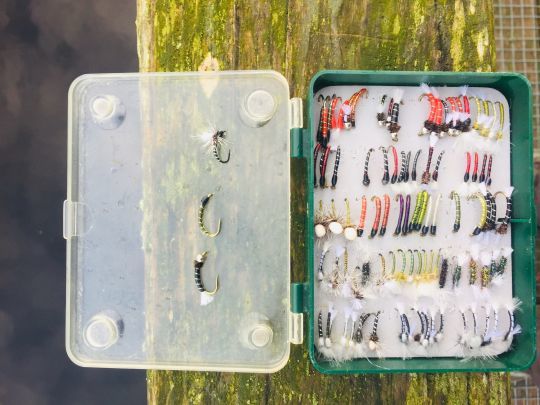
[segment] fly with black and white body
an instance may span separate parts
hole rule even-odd
[[[201,305],[206,305],[213,301],[214,296],[219,288],[219,276],[216,276],[216,285],[214,291],[207,291],[202,281],[201,276],[201,270],[208,256],[208,252],[204,252],[197,255],[193,263],[194,265],[194,274],[195,284],[197,289],[201,295],[201,299],[200,301]]]
[[[385,112],[385,108],[387,96],[385,93],[381,98],[379,103],[377,107],[377,122],[380,127],[384,127],[385,126],[387,117]]]
[[[228,143],[226,138],[227,136],[227,131],[223,130],[219,130],[214,128],[210,128],[205,132],[199,135],[198,137],[204,149],[214,157],[219,163],[225,164],[229,162],[231,153],[230,148],[228,151],[227,157],[225,160],[222,156],[222,150],[224,146]]]
[[[389,131],[393,142],[398,142],[398,134],[401,127],[398,122],[400,105],[402,103],[402,99],[404,92],[402,89],[398,88],[394,90],[393,97],[393,101],[391,113],[390,117],[390,122],[388,126]]]

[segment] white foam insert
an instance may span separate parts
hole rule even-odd
[[[499,235],[494,232],[483,233],[479,236],[469,236],[479,220],[480,204],[477,199],[468,201],[465,195],[461,194],[461,229],[456,233],[452,232],[455,215],[455,204],[449,197],[452,190],[461,191],[466,164],[466,151],[479,153],[478,176],[481,172],[483,153],[493,153],[492,182],[489,190],[493,193],[507,189],[511,185],[510,168],[510,127],[505,125],[503,141],[487,140],[467,132],[457,137],[447,137],[438,141],[434,150],[430,171],[434,171],[439,151],[446,150],[439,171],[438,183],[430,182],[426,190],[433,196],[442,193],[437,222],[437,235],[421,237],[419,232],[397,237],[393,236],[399,213],[399,202],[394,200],[397,193],[411,194],[410,222],[414,210],[416,195],[422,188],[420,181],[426,165],[430,138],[418,135],[429,114],[430,105],[426,97],[420,102],[421,87],[404,87],[403,104],[400,108],[399,122],[401,126],[398,142],[392,143],[388,129],[379,127],[376,117],[378,105],[383,94],[391,98],[395,86],[334,86],[323,88],[314,95],[312,115],[314,132],[310,135],[316,138],[321,104],[316,101],[319,95],[340,96],[344,101],[361,88],[367,87],[368,97],[359,99],[356,110],[356,127],[349,130],[332,130],[331,143],[333,147],[342,146],[337,188],[315,189],[314,200],[316,210],[320,199],[328,209],[331,199],[335,200],[338,211],[345,217],[345,197],[351,201],[351,218],[356,227],[359,221],[362,195],[366,195],[368,201],[364,236],[348,243],[342,235],[329,239],[332,246],[325,260],[325,274],[333,270],[335,246],[347,246],[349,258],[349,272],[362,263],[361,258],[368,254],[371,258],[371,282],[382,272],[378,252],[385,255],[387,273],[392,268],[389,250],[406,249],[445,249],[449,258],[461,252],[470,251],[472,244],[479,244],[482,251],[511,246],[510,228],[506,235]],[[482,334],[485,324],[485,313],[481,305],[483,299],[474,298],[468,288],[468,261],[463,267],[459,290],[452,291],[452,276],[454,267],[451,260],[445,290],[436,292],[446,297],[449,306],[445,313],[444,340],[425,349],[415,342],[405,345],[397,340],[401,329],[400,318],[394,307],[399,300],[408,310],[415,301],[413,297],[418,288],[415,284],[408,284],[401,294],[384,296],[379,293],[372,299],[364,300],[362,312],[381,311],[378,331],[381,347],[378,353],[368,352],[368,357],[460,357],[465,354],[458,342],[464,328],[458,306],[478,302],[478,332]],[[399,183],[382,185],[383,155],[378,149],[381,145],[387,147],[392,144],[397,148],[401,167],[400,150],[411,151],[409,170],[411,172],[416,151],[422,148],[417,167],[417,184],[409,180],[406,187]],[[315,281],[315,316],[313,320],[317,332],[317,314],[323,310],[323,328],[326,328],[326,313],[331,302],[337,312],[332,329],[332,342],[339,342],[344,329],[344,314],[351,310],[351,300],[330,295],[322,290],[319,282]],[[381,197],[388,193],[391,200],[389,219],[385,236],[368,239],[375,214],[375,205],[370,198],[375,195]],[[506,303],[512,300],[511,274],[512,264],[509,257],[502,285],[488,287],[492,302]],[[508,102],[500,92],[494,89],[470,87],[467,96],[476,96],[503,103],[506,117],[510,116]],[[366,188],[362,183],[366,152],[374,147],[369,164],[370,185]],[[460,87],[437,87],[440,98],[460,95]],[[508,328],[509,320],[505,311],[500,310],[497,330],[503,335]],[[497,355],[509,349],[509,341],[490,345],[489,355]],[[316,281],[322,243],[318,240],[315,245],[314,276]],[[407,314],[413,330],[420,331],[419,317],[409,310]],[[326,180],[330,184],[336,153],[332,153],[328,161]],[[497,218],[503,217],[507,205],[500,195],[497,199]],[[368,338],[373,320],[372,316],[364,328],[364,343]],[[390,178],[393,171],[393,156],[388,152]],[[475,118],[476,104],[471,100],[471,111]],[[401,267],[401,257],[397,255],[397,272]],[[472,316],[468,313],[468,327],[472,329]],[[471,176],[474,166],[474,154],[471,163]],[[437,314],[436,329],[440,325]],[[481,279],[479,271],[477,285]],[[317,161],[317,180],[319,174]]]

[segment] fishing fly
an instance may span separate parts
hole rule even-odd
[[[331,202],[331,207],[328,220],[328,229],[335,235],[339,235],[343,233],[344,228],[342,223],[342,219],[341,215],[337,212],[334,199],[332,199]]]
[[[341,128],[349,129],[355,127],[356,121],[355,122],[356,107],[359,99],[365,96],[367,99],[368,93],[367,89],[362,88],[351,96],[351,97],[342,104],[339,114],[339,124]]]
[[[394,90],[393,97],[392,109],[389,117],[387,117],[387,122],[389,119],[388,127],[387,127],[390,133],[392,141],[397,142],[398,140],[398,134],[401,127],[398,123],[399,115],[400,104],[402,103],[402,99],[404,91],[398,88]]]
[[[387,149],[390,150],[391,148],[393,155],[393,163],[394,161],[393,173],[390,182],[392,183],[390,184],[395,184],[397,180],[398,176],[399,164],[399,160],[396,148],[392,145]]]
[[[430,229],[430,233],[432,236],[436,236],[437,232],[437,222],[439,206],[442,195],[438,193],[437,199],[436,197],[433,213]]]
[[[411,179],[412,181],[416,181],[417,175],[417,165],[419,157],[422,151],[421,149],[418,149],[416,153],[414,158],[413,163],[411,174]]]
[[[410,194],[407,194],[405,200],[405,208],[403,221],[402,226],[402,235],[404,236],[408,234],[409,232],[409,217],[411,201],[411,197]]]
[[[372,238],[376,236],[378,232],[380,219],[381,215],[381,199],[377,196],[373,196],[371,200],[375,202],[376,213],[375,216],[372,228],[370,233],[369,238]]]
[[[319,181],[319,185],[322,189],[326,187],[326,172],[328,160],[329,156],[331,152],[331,147],[327,146],[321,155],[321,157],[319,165],[320,176]],[[337,167],[336,169],[336,176],[337,176]],[[339,161],[338,159],[338,163],[339,165]],[[337,177],[336,177],[336,181],[337,181]]]
[[[468,181],[470,177],[471,157],[471,153],[467,151],[466,154],[466,168],[464,176],[464,178],[463,178],[465,183],[468,182]]]
[[[406,160],[404,176],[403,180],[404,182],[408,182],[409,180],[409,171],[411,155],[411,151],[409,151],[406,156]]]
[[[316,237],[321,238],[325,237],[327,234],[327,227],[329,223],[330,218],[327,212],[325,211],[322,200],[319,200],[319,205],[317,210],[315,214],[314,229]]]
[[[223,159],[222,154],[222,149],[227,143],[226,137],[227,131],[221,130],[216,130],[212,129],[200,135],[200,139],[202,143],[204,148],[208,150],[219,163],[225,164],[229,162],[231,153],[230,148],[228,151],[227,159]]]
[[[419,135],[427,135],[431,133],[437,134],[437,113],[439,100],[433,93],[429,86],[423,83],[422,82],[421,86],[423,93],[419,98],[419,102],[425,97],[427,97],[430,105],[430,109],[428,118],[424,122],[423,127]]]
[[[331,181],[331,189],[335,189],[338,179],[338,171],[340,162],[341,154],[341,147],[339,146],[338,145],[337,149],[335,161],[334,166],[333,175]]]
[[[385,93],[381,98],[377,108],[377,116],[376,116],[378,124],[380,127],[384,127],[386,123],[386,119],[387,117],[384,111],[385,109],[385,104],[387,97]]]
[[[488,156],[487,154],[484,154],[483,157],[482,167],[478,181],[481,183],[485,182],[486,178],[486,167]]]
[[[383,146],[379,146],[379,150],[381,150],[383,154],[383,160],[384,170],[382,180],[382,184],[384,185],[388,184],[388,183],[390,179],[389,172],[388,157],[388,153],[387,149]]]
[[[363,235],[365,224],[366,215],[367,207],[367,200],[366,196],[362,196],[361,203],[361,211],[360,215],[359,224],[357,228],[357,237],[361,237]]]
[[[354,225],[351,220],[350,208],[350,204],[348,198],[345,198],[346,214],[346,215],[343,233],[346,240],[352,241],[356,239],[357,235],[357,231],[355,226]]]
[[[433,208],[433,200],[432,198],[428,198],[427,212],[426,216],[426,220],[424,224],[421,229],[421,236],[423,236],[427,235],[430,229],[429,223],[430,221],[431,215]]]
[[[486,223],[487,217],[487,203],[485,197],[480,193],[475,193],[475,194],[469,197],[468,199],[470,200],[474,198],[478,199],[480,203],[481,207],[481,212],[479,220],[477,225],[474,229],[471,234],[471,236],[476,236],[480,234],[484,229]]]
[[[496,213],[496,202],[495,198],[492,193],[488,190],[487,189],[485,198],[486,200],[488,210],[485,228],[484,230],[486,231],[495,230],[496,228],[496,220],[497,222]]]
[[[460,228],[461,218],[461,207],[460,198],[459,194],[455,191],[452,191],[449,198],[455,202],[455,218],[453,228],[453,232],[458,232]]]
[[[370,148],[367,153],[366,156],[364,168],[363,180],[362,182],[365,187],[369,186],[370,182],[370,180],[368,171],[370,158],[371,153],[375,151],[374,150],[373,148]]]
[[[430,171],[431,162],[433,154],[434,148],[430,145],[428,155],[428,159],[426,163],[426,168],[422,176],[421,180],[422,184],[428,184],[430,180],[431,176]]]
[[[204,219],[205,209],[210,200],[214,194],[211,193],[201,199],[198,214],[198,220],[199,228],[204,235],[213,238],[217,236],[221,230],[221,219],[219,219],[216,232],[210,232],[204,223]]]
[[[435,168],[433,173],[432,176],[433,181],[437,182],[438,179],[439,169],[442,159],[445,153],[444,149],[443,151],[440,152],[436,162]]]
[[[487,172],[485,182],[487,186],[490,186],[492,182],[491,173],[492,169],[492,165],[493,157],[490,153],[489,157],[487,169]]]
[[[324,278],[324,266],[325,258],[329,250],[330,246],[328,243],[325,243],[323,247],[319,261],[318,270],[318,281],[322,281]]]
[[[381,311],[378,311],[375,315],[374,322],[372,328],[371,334],[370,334],[368,346],[371,351],[375,351],[379,349],[380,347],[378,333],[378,328],[379,318]]]
[[[405,151],[401,151],[401,167],[397,181],[398,183],[405,182],[405,174],[407,163],[407,153],[406,155]]]
[[[471,179],[472,182],[476,182],[478,177],[478,170],[479,156],[477,152],[475,152],[474,155],[474,167]]]
[[[381,227],[379,232],[379,236],[384,236],[386,229],[388,221],[390,206],[390,198],[388,194],[383,195],[384,202],[384,206],[383,217]]]
[[[212,301],[213,297],[219,289],[219,274],[216,278],[216,283],[214,291],[207,291],[202,281],[201,276],[201,270],[207,258],[208,252],[206,251],[201,254],[197,255],[194,261],[194,274],[195,284],[197,289],[201,294],[201,305],[206,305]]]
[[[399,214],[397,224],[394,232],[394,236],[397,236],[401,234],[402,221],[403,217],[404,209],[404,199],[402,195],[403,194],[397,194],[395,198],[396,202],[399,199],[400,206],[399,210]]]
[[[510,221],[512,209],[512,200],[511,195],[508,194],[508,195],[501,191],[499,191],[495,193],[494,197],[500,195],[504,196],[506,202],[506,206],[505,215],[503,219],[499,220],[501,224],[497,227],[496,232],[499,234],[503,235],[507,233]]]

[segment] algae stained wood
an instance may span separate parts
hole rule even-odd
[[[492,6],[491,0],[464,1],[460,0],[339,1],[335,0],[306,1],[213,1],[197,2],[154,0],[138,0],[137,30],[140,67],[141,71],[192,71],[218,65],[220,69],[274,69],[285,75],[289,82],[292,96],[305,97],[310,79],[320,69],[455,70],[460,71],[492,71],[495,65]],[[325,376],[313,370],[305,346],[292,346],[289,363],[282,371],[271,375],[154,371],[148,371],[148,397],[150,403],[297,403],[306,402],[329,403],[420,403],[509,403],[510,391],[508,374],[474,374]],[[291,252],[291,263],[294,281],[304,281],[306,254],[304,243],[305,190],[304,186],[305,164],[300,158],[291,162],[292,183],[291,196],[293,248]],[[145,231],[152,241],[152,250],[147,252],[149,263],[159,263],[170,236],[154,222],[148,222]],[[166,209],[161,195],[152,193],[152,177],[145,180],[145,209]],[[159,327],[160,315],[148,319],[149,332]],[[174,171],[166,181],[175,183]],[[155,215],[169,216],[168,209]]]

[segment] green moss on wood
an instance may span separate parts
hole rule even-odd
[[[406,399],[406,404],[417,405],[423,405],[430,398],[428,390],[427,380],[424,376],[420,376],[417,374],[411,374],[410,376],[407,394]]]
[[[461,405],[463,402],[463,398],[466,398],[468,386],[468,375],[464,373],[457,374],[453,373],[447,373],[449,374],[433,375],[428,376],[428,380],[430,383],[430,392],[435,403],[443,401],[450,405]]]
[[[141,71],[197,70],[209,53],[217,60],[221,69],[275,69],[284,74],[289,81],[292,95],[305,97],[310,79],[316,71],[323,69],[455,70],[491,71],[495,65],[492,8],[492,0],[380,0],[376,1],[306,0],[298,1],[272,0],[264,2],[253,0],[194,1],[190,0],[138,0],[138,49]],[[181,403],[310,403],[314,404],[395,403],[425,404],[432,403],[460,404],[465,403],[507,403],[509,399],[509,379],[507,374],[444,374],[329,376],[316,372],[311,365],[305,346],[292,346],[289,364],[281,371],[271,375],[157,371],[148,371],[148,400],[152,404]],[[167,239],[159,238],[167,232],[158,224],[166,224],[170,213],[165,207],[173,210],[183,187],[176,174],[185,169],[169,166],[164,173],[153,175],[161,178],[159,188],[165,192],[146,195],[144,209],[153,212],[157,221],[144,223],[149,236],[146,240],[145,251],[149,265],[167,267],[157,252],[164,250]],[[307,170],[302,160],[294,160],[291,165],[293,183],[291,200],[292,218],[292,239],[296,247],[291,253],[293,280],[305,280],[306,252],[304,242],[305,189],[303,180]],[[163,315],[156,312],[155,322],[161,322]],[[151,318],[153,313],[150,308],[146,318]],[[152,320],[147,334],[152,335]]]

